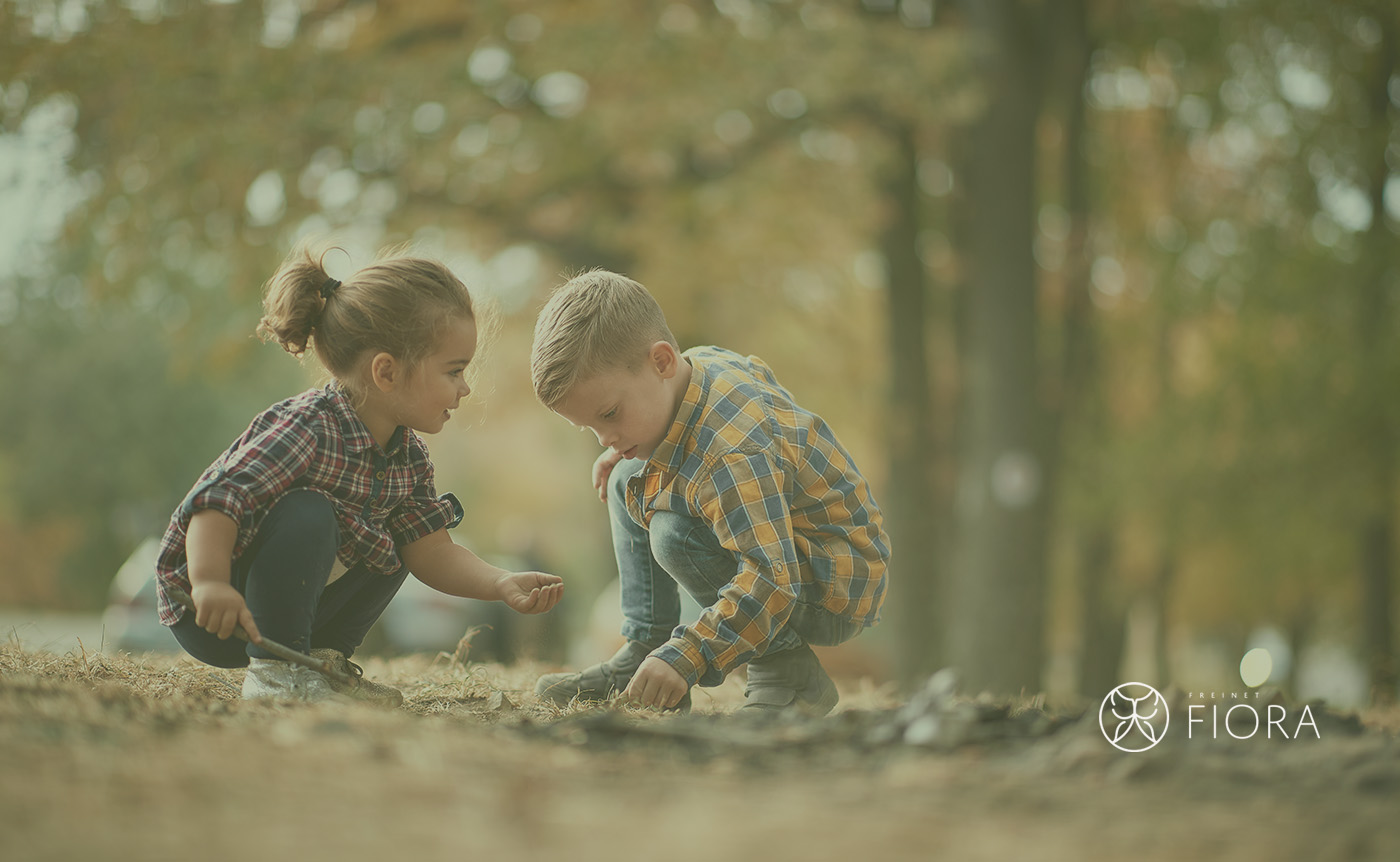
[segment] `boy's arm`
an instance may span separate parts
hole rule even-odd
[[[720,544],[738,555],[739,562],[734,579],[719,591],[719,600],[679,635],[652,654],[665,661],[690,684],[717,685],[728,671],[758,656],[789,617],[797,597],[797,562],[789,501],[783,490],[783,475],[767,453],[759,452],[735,453],[721,460],[705,482],[701,483],[697,503],[703,519],[713,529]]]
[[[621,454],[609,449],[601,453],[595,461],[591,473],[593,489],[598,492],[600,501],[607,502],[607,495],[608,481],[614,467],[623,459]]]
[[[490,601],[501,600],[518,612],[535,614],[547,612],[554,607],[562,596],[563,582],[559,576],[537,572],[510,572],[485,562],[469,550],[453,542],[445,528],[400,547],[400,557],[408,569],[422,582],[445,594]]]

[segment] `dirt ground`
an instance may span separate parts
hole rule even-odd
[[[367,675],[405,690],[405,707],[390,711],[355,705],[280,706],[239,701],[242,671],[217,670],[172,657],[32,652],[0,645],[0,859],[10,862],[53,860],[225,860],[700,859],[1201,860],[1400,860],[1400,713],[1390,712],[1319,719],[1323,739],[1259,742],[1168,741],[1146,754],[1120,754],[1073,712],[979,706],[989,729],[979,740],[932,748],[907,744],[898,731],[899,703],[889,691],[842,679],[843,704],[824,721],[756,722],[731,713],[741,700],[739,680],[698,694],[692,717],[664,717],[612,707],[549,709],[528,692],[542,666],[499,667],[424,656],[366,662]]]

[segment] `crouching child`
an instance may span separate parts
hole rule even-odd
[[[535,391],[544,405],[577,426],[591,430],[605,449],[592,466],[592,484],[608,507],[620,581],[625,645],[609,660],[577,672],[546,675],[536,685],[539,696],[558,703],[605,698],[617,691],[643,706],[688,710],[692,685],[717,686],[731,670],[748,664],[745,709],[827,714],[838,701],[837,689],[808,645],[838,645],[878,621],[885,590],[890,544],[868,484],[832,430],[819,416],[801,407],[762,361],[713,346],[680,350],[656,301],[641,284],[611,272],[593,271],[571,279],[552,295],[538,317],[530,363]],[[680,625],[680,586],[705,609],[693,624]]]
[[[187,653],[217,667],[246,668],[243,697],[315,701],[347,698],[398,706],[403,695],[392,687],[366,680],[351,656],[409,574],[446,594],[504,602],[518,613],[544,613],[562,598],[563,581],[550,573],[502,571],[451,540],[448,530],[463,517],[455,497],[436,494],[433,465],[420,434],[437,434],[470,391],[466,373],[478,348],[476,318],[466,286],[440,262],[403,256],[380,259],[340,283],[303,247],[294,252],[267,285],[260,333],[299,357],[312,348],[333,379],[329,384],[272,405],[207,469],[171,517],[157,565],[160,617]],[[263,646],[263,636],[327,663],[338,672],[334,677],[283,660]],[[184,608],[174,587],[192,596],[194,609]],[[239,625],[251,643],[229,639]]]

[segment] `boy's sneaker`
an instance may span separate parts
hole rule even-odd
[[[280,660],[251,658],[245,674],[241,696],[246,700],[271,699],[305,702],[315,702],[345,699],[333,690],[323,675],[311,669]]]
[[[354,683],[348,684],[315,671],[334,691],[360,701],[390,707],[397,707],[402,704],[403,698],[401,691],[389,686],[363,679],[363,669],[338,650],[331,648],[318,648],[310,651],[311,658],[330,662],[335,669],[353,678]]]
[[[624,691],[640,665],[655,648],[629,639],[612,657],[605,661],[580,671],[544,675],[537,682],[535,691],[539,697],[561,706],[566,706],[576,699],[586,701],[603,701],[613,695]],[[672,711],[688,712],[691,707],[691,696],[689,690]]]
[[[792,710],[815,716],[823,716],[830,712],[839,699],[836,687],[809,646],[805,644],[801,647],[763,656],[753,660],[748,665],[745,703],[741,710],[772,712]]]

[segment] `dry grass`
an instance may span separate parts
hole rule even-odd
[[[180,656],[26,652],[11,642],[0,649],[0,860],[244,860],[250,855],[350,862],[399,858],[456,860],[481,854],[507,859],[844,859],[1004,859],[1022,857],[1030,846],[1044,862],[1089,858],[1282,860],[1400,858],[1400,831],[1392,814],[1400,788],[1400,709],[1368,713],[1368,725],[1389,731],[1313,746],[1266,747],[1173,760],[1117,756],[1099,739],[1069,730],[1034,746],[974,746],[942,753],[822,745],[789,748],[783,757],[763,757],[761,737],[727,718],[701,724],[711,745],[700,758],[679,733],[643,733],[647,744],[629,744],[625,727],[686,730],[655,713],[591,706],[553,707],[533,697],[533,679],[554,667],[476,664],[447,655],[365,660],[366,675],[404,690],[406,705],[397,711],[345,704],[294,706],[241,701],[242,672],[210,668]],[[897,705],[892,689],[838,679],[849,720]],[[697,695],[697,714],[728,713],[742,700],[740,679]],[[554,732],[555,728],[618,726],[625,738]],[[1014,711],[1042,705],[1027,697],[1011,704]]]
[[[295,710],[293,705],[241,701],[243,671],[208,667],[187,656],[91,652],[81,647],[62,655],[27,651],[12,642],[0,645],[0,718],[21,722],[34,719],[97,720],[119,709],[126,724],[145,722],[168,725],[217,719],[224,722]],[[409,721],[413,716],[466,719],[485,725],[523,721],[546,722],[587,711],[612,709],[638,719],[664,718],[659,712],[613,704],[580,703],[562,707],[539,699],[533,692],[534,681],[542,674],[559,668],[528,662],[510,666],[469,662],[444,652],[435,656],[415,655],[391,659],[364,658],[366,677],[399,688],[406,698],[402,708],[391,713],[400,721]],[[736,675],[717,688],[695,689],[694,714],[729,713],[743,702],[741,677]],[[843,709],[878,709],[895,705],[894,689],[861,680],[843,684]]]

